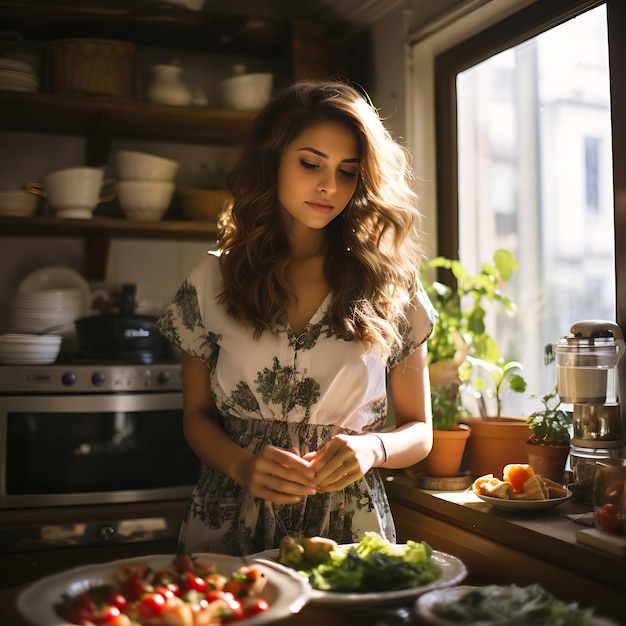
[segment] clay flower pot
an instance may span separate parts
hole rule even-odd
[[[527,442],[527,453],[528,463],[533,469],[536,474],[559,483],[563,484],[564,475],[566,462],[570,451],[570,446],[557,446],[539,445]]]
[[[524,418],[508,418],[504,417],[499,420],[484,420],[477,418],[467,422],[471,425],[472,433],[468,447],[468,463],[471,476],[475,479],[486,474],[492,474],[496,477],[502,479],[504,466],[511,463],[527,463],[527,443],[530,431]]]
[[[459,474],[462,460],[466,445],[471,433],[470,427],[464,424],[460,424],[459,426],[444,430],[433,430],[433,447],[429,455],[424,462],[425,473],[429,476],[436,477],[453,477]]]

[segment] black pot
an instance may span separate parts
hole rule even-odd
[[[81,358],[102,359],[136,363],[150,363],[167,358],[170,354],[170,344],[154,326],[157,318],[148,316],[134,314],[134,284],[123,292],[123,299],[119,313],[108,313],[82,318],[75,321],[78,354]]]

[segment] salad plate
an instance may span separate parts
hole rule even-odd
[[[63,594],[74,596],[95,586],[115,582],[115,576],[118,566],[125,563],[146,564],[155,570],[171,567],[174,559],[174,555],[151,555],[119,560],[107,563],[82,566],[41,579],[26,587],[18,596],[17,607],[22,616],[33,626],[75,626],[56,614],[54,606],[61,601]],[[269,604],[269,608],[263,612],[236,622],[244,626],[254,626],[273,623],[290,615],[299,612],[308,601],[311,591],[309,583],[294,571],[283,567],[277,567],[270,563],[259,563],[258,566],[267,578],[267,583],[258,596]],[[219,573],[227,575],[240,569],[243,564],[242,558],[218,554],[194,554],[200,561],[213,562]]]
[[[456,585],[466,578],[467,570],[463,562],[455,556],[434,550],[431,557],[432,562],[439,573],[437,579],[430,583],[416,587],[388,591],[355,593],[334,592],[312,589],[309,600],[311,605],[342,606],[369,604],[386,604],[410,601],[427,592]],[[260,563],[275,563],[283,569],[290,570],[291,568],[278,563],[279,549],[273,549],[252,555],[248,558],[253,559]],[[356,543],[338,546],[342,548],[349,548]]]
[[[420,596],[417,600],[415,606],[417,614],[424,623],[434,626],[457,626],[462,623],[468,626],[486,626],[502,624],[502,619],[507,617],[507,615],[500,613],[500,615],[492,620],[488,619],[481,619],[480,622],[454,621],[444,618],[438,614],[437,607],[443,604],[448,605],[458,600],[467,593],[480,588],[472,586],[459,586],[449,588],[433,590]],[[592,615],[590,622],[590,626],[618,626],[613,620],[598,616]]]
[[[568,500],[572,497],[572,490],[566,489],[566,495],[560,498],[554,498],[546,500],[511,500],[485,496],[479,494],[475,494],[478,498],[496,508],[502,510],[518,512],[524,512],[537,511],[549,509],[557,506]]]

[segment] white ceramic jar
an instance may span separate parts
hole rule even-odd
[[[192,93],[182,79],[182,68],[178,65],[173,63],[155,65],[150,68],[151,77],[148,88],[147,96],[148,100],[154,103],[178,106],[187,106],[191,103],[192,97]]]

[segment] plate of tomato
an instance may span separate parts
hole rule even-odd
[[[158,626],[172,623],[191,626],[199,623],[209,626],[233,623],[250,626],[272,623],[300,611],[309,600],[311,589],[308,581],[287,568],[267,563],[246,563],[239,557],[207,553],[190,556],[156,555],[137,557],[101,564],[85,565],[35,581],[19,594],[16,607],[27,621],[36,626],[71,626],[75,624],[105,626]]]

